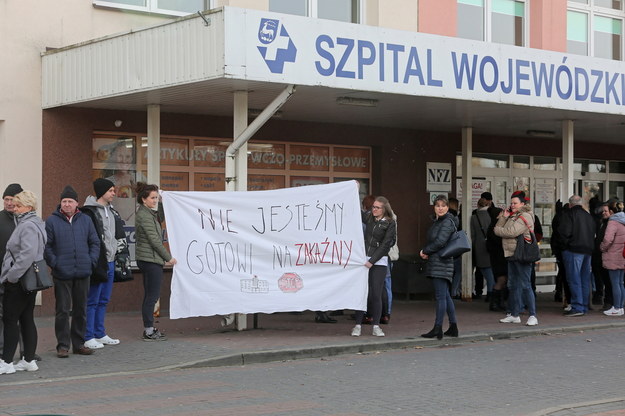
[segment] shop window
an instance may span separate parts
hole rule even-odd
[[[625,173],[625,162],[617,161],[610,161],[609,163],[610,173]]]
[[[472,167],[491,168],[509,168],[509,155],[481,154],[475,153],[472,159]]]
[[[163,14],[175,16],[182,16],[212,8],[212,0],[93,0],[93,5],[99,7],[122,9],[143,12]]]
[[[534,165],[533,165],[535,170],[552,171],[556,170],[556,157],[547,157],[535,156],[534,159]]]
[[[356,23],[360,22],[360,0],[269,0],[269,10],[275,12],[325,19],[347,22]]]
[[[518,169],[529,169],[530,167],[530,157],[528,156],[515,156],[517,155],[513,156],[513,168]]]
[[[585,173],[606,173],[606,162],[598,160],[574,159],[574,171]]]
[[[457,36],[463,38],[506,44],[520,46],[524,46],[525,42],[526,4],[525,0],[458,0],[457,7]]]

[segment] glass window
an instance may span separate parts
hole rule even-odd
[[[458,16],[457,21],[457,36],[463,38],[484,41],[484,7],[483,0],[458,0],[457,11]]]
[[[513,168],[522,169],[529,169],[530,167],[530,157],[528,156],[513,156]]]
[[[534,157],[534,169],[537,170],[543,170],[552,171],[556,170],[556,158],[554,157],[541,157],[538,156]]]
[[[474,154],[472,161],[472,167],[497,168],[509,168],[509,155],[477,154]]]
[[[269,0],[269,11],[295,15],[306,16],[308,13],[308,4],[307,0]]]
[[[606,173],[606,165],[604,161],[592,160],[578,159],[574,159],[574,171],[582,172],[595,173]]]
[[[610,173],[625,173],[625,162],[617,161],[610,161],[609,164],[610,169]]]
[[[588,25],[587,14],[578,12],[568,11],[567,14],[567,52],[582,55],[588,55]]]
[[[608,8],[616,10],[621,10],[622,6],[622,1],[620,0],[594,0],[594,5],[600,7]],[[587,2],[583,1],[581,1],[585,4]]]
[[[594,16],[593,22],[594,26],[594,56],[597,57],[617,60],[621,60],[621,48],[622,26],[622,20],[599,16]]]
[[[625,182],[617,181],[610,181],[609,184],[609,193],[608,197],[611,198],[616,197],[621,201],[625,200]]]
[[[164,10],[170,10],[182,12],[194,13],[198,11],[202,11],[206,9],[205,0],[157,0],[157,8]]]
[[[318,18],[357,23],[358,21],[358,1],[354,0],[317,0],[317,16]]]
[[[147,0],[107,0],[107,2],[111,3],[115,3],[125,5],[137,6],[146,7],[147,5]]]
[[[524,32],[524,2],[511,0],[492,0],[491,25],[491,42],[500,43],[519,46],[523,46]]]

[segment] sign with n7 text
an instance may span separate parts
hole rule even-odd
[[[357,183],[353,181],[266,191],[234,192],[161,192],[167,221],[168,240],[172,254],[179,262],[174,266],[171,288],[170,315],[172,319],[235,313],[268,313],[288,311],[352,309],[366,310],[368,280]]]

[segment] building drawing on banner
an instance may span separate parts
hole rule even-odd
[[[241,292],[248,293],[269,293],[269,282],[266,280],[260,280],[255,274],[252,279],[241,279]]]

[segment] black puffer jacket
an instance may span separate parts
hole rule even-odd
[[[443,278],[452,281],[454,270],[454,258],[442,258],[436,253],[444,247],[445,247],[451,235],[456,230],[459,221],[457,217],[448,212],[448,213],[441,217],[437,217],[428,231],[426,245],[422,251],[429,256],[426,266],[426,276],[433,278]]]
[[[369,258],[369,262],[374,264],[383,257],[388,255],[389,250],[396,243],[396,224],[394,220],[385,218],[384,217],[377,221],[370,212],[362,212],[362,221],[365,225],[365,244],[366,254]]]
[[[593,251],[596,231],[596,222],[588,212],[580,205],[576,205],[563,213],[560,224],[558,228],[561,238],[560,240],[563,245],[563,249],[574,253],[591,255]]]

